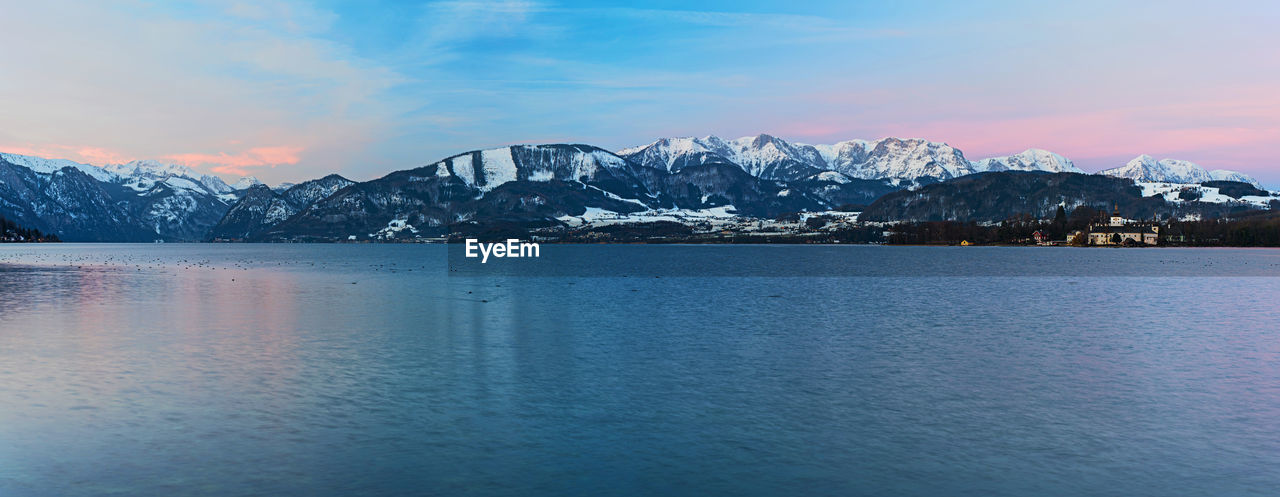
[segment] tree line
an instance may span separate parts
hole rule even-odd
[[[56,242],[60,241],[56,235],[43,233],[37,229],[33,229],[25,228],[10,220],[0,215],[0,243],[31,242]]]
[[[1167,230],[1170,245],[1197,246],[1253,247],[1280,247],[1280,212],[1264,211],[1230,218],[1189,221],[1176,221],[1168,223]]]
[[[1038,230],[1046,240],[1066,241],[1067,233],[1088,232],[1092,224],[1105,222],[1106,211],[1086,206],[1077,207],[1069,213],[1060,205],[1052,219],[1038,219],[1026,214],[1017,215],[999,223],[985,223],[950,221],[899,223],[886,228],[885,244],[943,244],[952,245],[961,243],[1014,245],[1035,243],[1035,234]],[[1162,225],[1159,241],[1161,245],[1172,246],[1275,247],[1280,247],[1280,210],[1252,211],[1237,215],[1197,220],[1165,220]]]

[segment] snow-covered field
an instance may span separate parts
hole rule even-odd
[[[1135,182],[1138,186],[1142,188],[1144,197],[1159,196],[1172,203],[1183,203],[1188,201],[1179,197],[1183,191],[1194,191],[1200,194],[1198,201],[1209,203],[1217,203],[1226,204],[1230,203],[1247,204],[1251,206],[1265,209],[1270,207],[1271,200],[1279,198],[1275,196],[1275,192],[1270,196],[1243,196],[1238,199],[1222,194],[1219,188],[1178,183],[1158,182]]]
[[[753,232],[770,233],[801,229],[810,218],[818,217],[835,218],[837,223],[856,223],[859,213],[854,212],[831,211],[800,213],[797,218],[787,221],[740,216],[732,205],[712,208],[693,210],[673,209],[648,211],[632,213],[621,213],[595,208],[588,208],[584,214],[579,216],[563,216],[557,219],[574,228],[598,228],[603,226],[664,221],[679,223],[696,227],[694,232],[714,232],[728,229],[743,234],[749,234]]]
[[[733,206],[723,206],[708,209],[690,210],[664,209],[660,210],[651,210],[633,213],[619,213],[603,209],[588,207],[586,212],[579,216],[563,216],[557,219],[573,227],[598,226],[665,221],[684,223],[691,223],[703,221],[725,221],[739,218]]]

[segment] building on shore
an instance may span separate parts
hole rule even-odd
[[[1106,221],[1100,221],[1090,225],[1087,241],[1089,245],[1107,246],[1114,245],[1146,245],[1153,246],[1159,244],[1160,225],[1156,222],[1145,222],[1126,219],[1117,213],[1112,214],[1109,218],[1103,217]]]

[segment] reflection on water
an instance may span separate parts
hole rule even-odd
[[[683,277],[679,278],[446,276],[444,248],[422,246],[63,246],[0,248],[0,496],[92,495],[797,495],[1269,495],[1280,485],[1280,311],[1280,278],[1042,277]],[[556,247],[591,265],[626,258],[667,258],[686,247]],[[770,248],[792,261],[831,255],[805,247]],[[907,267],[929,249],[879,253]],[[1025,253],[997,251],[981,254],[1019,265]]]

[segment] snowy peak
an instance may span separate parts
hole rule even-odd
[[[728,142],[729,153],[727,157],[752,175],[766,179],[783,180],[792,180],[812,175],[827,169],[821,154],[814,147],[806,145],[793,145],[781,139],[764,133],[753,137],[744,137]]]
[[[1182,183],[1192,184],[1212,181],[1216,178],[1202,167],[1190,161],[1171,159],[1165,159],[1157,160],[1151,156],[1144,154],[1133,159],[1123,166],[1098,172],[1098,174],[1132,179],[1136,181],[1149,182]],[[1220,171],[1219,176],[1224,178],[1229,177],[1243,179],[1250,183],[1257,183],[1246,175],[1229,171]]]
[[[179,178],[191,181],[201,186],[186,189],[202,189],[212,194],[217,195],[230,193],[234,190],[220,178],[213,175],[202,175],[186,166],[161,162],[153,160],[136,160],[123,164],[107,164],[103,169],[121,178],[119,182],[139,191],[145,190],[158,183],[168,183],[173,179]]]
[[[543,182],[554,180],[580,182],[584,183],[614,177],[613,171],[625,170],[628,164],[626,159],[605,150],[588,145],[566,144],[521,145],[469,152],[448,158],[433,164],[435,176],[443,178],[451,176],[485,193],[503,184],[517,180]]]
[[[1064,156],[1047,150],[1032,148],[1017,154],[969,162],[960,150],[943,143],[917,138],[887,137],[872,141],[856,139],[829,144],[792,143],[767,133],[725,141],[717,136],[662,138],[647,145],[622,149],[617,154],[642,166],[675,172],[686,167],[711,163],[730,163],[759,178],[785,182],[802,180],[826,171],[833,171],[852,179],[888,179],[900,183],[925,178],[944,180],[979,172],[1018,171],[1035,171],[1088,174]],[[1148,155],[1141,155],[1124,166],[1096,173],[1150,182],[1196,183],[1217,180],[1238,181],[1261,187],[1257,180],[1243,173],[1224,170],[1208,171],[1193,162],[1173,159],[1157,160]]]
[[[279,194],[295,205],[301,208],[327,197],[339,190],[355,183],[337,174],[331,174],[320,179],[307,181],[287,188]]]
[[[831,145],[811,145],[822,157],[824,163],[833,170],[843,169],[848,170],[866,162],[869,150],[874,148],[874,144],[865,140],[856,139],[841,142]]]
[[[235,184],[231,185],[232,190],[239,191],[246,190],[254,186],[264,184],[259,180],[252,176],[241,177]]]
[[[65,159],[50,159],[16,154],[0,153],[0,158],[10,163],[28,168],[37,173],[44,174],[51,174],[65,167],[70,167],[81,171],[99,181],[123,185],[140,192],[146,191],[159,184],[179,185],[184,189],[203,190],[215,195],[226,194],[258,183],[256,179],[248,178],[250,182],[242,187],[234,189],[217,176],[200,174],[186,166],[151,160],[137,160],[122,164],[108,164],[102,167],[80,163]],[[173,178],[182,178],[200,186],[195,186],[183,181],[168,182]]]
[[[689,137],[660,139],[646,146],[628,148],[619,151],[619,155],[643,166],[675,172],[687,167],[708,164],[730,164],[735,165],[754,176],[766,179],[786,181],[800,179],[826,170],[826,164],[820,151],[809,145],[792,144],[782,139],[765,134],[725,140],[715,136],[696,138]]]
[[[64,159],[49,159],[25,155],[6,153],[0,153],[0,158],[12,164],[28,168],[37,173],[46,174],[51,174],[65,167],[70,167],[79,170],[100,181],[112,181],[116,179],[115,174],[96,166],[76,162]]]
[[[1260,189],[1264,189],[1259,181],[1246,174],[1234,171],[1218,169],[1216,170],[1209,171],[1210,176],[1217,181],[1232,181],[1246,183],[1250,184]]]
[[[713,136],[702,138],[685,137],[677,138],[662,138],[648,145],[619,150],[618,155],[643,165],[672,172],[677,171],[691,165],[698,165],[710,162],[729,162],[730,148],[723,140]]]
[[[1054,173],[1086,173],[1064,156],[1042,149],[1030,149],[1015,155],[983,159],[973,163],[974,172],[1019,171],[1042,171]]]
[[[1158,161],[1149,155],[1141,155],[1128,162],[1125,166],[1101,171],[1097,174],[1134,179],[1134,181],[1196,184],[1211,181],[1233,181],[1247,183],[1259,188],[1263,188],[1258,181],[1247,174],[1228,170],[1217,170],[1209,171],[1193,162],[1174,159],[1162,159]]]
[[[216,194],[221,194],[230,193],[234,191],[231,186],[227,184],[219,177],[211,175],[202,175],[197,178],[199,182],[212,192]]]
[[[726,141],[714,136],[702,138],[664,138],[645,146],[625,149],[618,154],[644,166],[673,171],[689,166],[714,162],[730,162],[754,176],[769,180],[795,181],[826,171],[835,171],[849,178],[913,180],[925,176],[940,179],[947,179],[973,172],[973,168],[960,151],[945,144],[919,139],[884,138],[876,141],[848,140],[829,145],[813,145],[788,142],[767,133]]]
[[[193,178],[199,178],[198,174],[188,167],[175,164],[168,164],[153,160],[137,160],[122,164],[109,164],[103,167],[106,171],[125,177],[145,177],[155,179],[163,179],[174,176]]]
[[[862,172],[852,176],[868,179],[888,178],[902,180],[912,180],[922,177],[927,177],[945,180],[972,173],[972,165],[964,157],[961,151],[946,144],[915,138],[911,139],[886,138],[876,141],[868,153],[866,162],[856,167]]]

